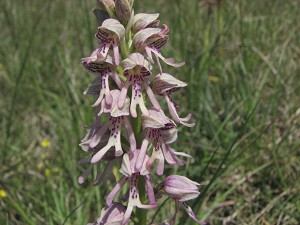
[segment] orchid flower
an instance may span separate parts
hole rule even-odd
[[[108,80],[110,75],[113,78],[118,86],[121,87],[121,83],[120,79],[116,73],[115,71],[115,67],[113,63],[113,59],[112,52],[109,52],[104,60],[99,60],[97,57],[97,50],[95,50],[90,57],[82,58],[82,63],[85,68],[90,72],[95,73],[99,75],[94,80],[92,84],[84,93],[84,94],[93,95],[99,95],[98,99],[96,101],[92,106],[95,107],[102,105],[102,107],[107,106],[105,107],[110,107],[112,103],[112,97],[110,93],[109,82]]]
[[[171,98],[170,95],[173,93],[178,91],[187,86],[187,84],[177,79],[171,75],[164,72],[161,76],[160,74],[156,76],[155,77],[153,81],[153,89],[154,93],[159,95],[164,96],[165,99],[167,103],[169,111],[173,119],[177,122],[189,127],[192,127],[196,124],[192,123],[186,123],[191,119],[192,115],[190,114],[189,113],[186,117],[182,118],[179,117],[177,111],[179,107]]]
[[[139,156],[136,167],[137,169],[141,168],[144,157],[145,157],[149,142],[152,143],[153,147],[152,155],[146,163],[147,167],[151,166],[155,160],[158,160],[157,174],[162,176],[164,169],[164,163],[165,159],[170,165],[176,165],[181,166],[185,164],[176,156],[179,155],[187,157],[192,157],[182,152],[177,152],[168,145],[174,142],[177,138],[177,131],[176,126],[173,121],[166,117],[162,111],[157,112],[156,110],[150,108],[150,116],[143,116],[143,126],[146,131],[146,136],[143,140]]]
[[[196,198],[197,198],[200,193],[198,190],[198,186],[200,186],[200,184],[189,179],[185,177],[176,175],[172,175],[167,177],[164,183],[163,189],[166,194],[175,201],[176,205],[176,210],[174,215],[172,219],[171,220],[170,225],[173,225],[175,221],[177,213],[179,209],[179,205],[182,205],[183,207],[191,218],[196,222],[201,225],[205,225],[206,223],[199,221],[192,210],[188,205],[186,201]]]
[[[123,175],[123,176],[109,194],[106,199],[106,204],[108,207],[112,204],[113,200],[126,182],[130,183],[129,184],[129,192],[128,199],[129,197],[127,208],[121,225],[124,225],[128,223],[134,207],[142,208],[147,209],[155,208],[157,206],[155,201],[154,192],[153,188],[150,181],[149,171],[146,168],[146,161],[149,156],[146,156],[141,169],[137,170],[135,167],[136,162],[138,158],[139,151],[140,150],[136,149],[125,154],[124,154],[122,163],[120,171]],[[141,203],[139,196],[138,185],[138,179],[141,175],[144,178],[145,186],[148,196],[149,202],[150,204],[148,205]]]
[[[118,66],[120,62],[120,58],[119,49],[118,45],[124,37],[125,33],[125,29],[124,27],[118,20],[114,19],[106,19],[98,29],[98,32],[96,33],[96,37],[100,42],[100,46],[97,50],[96,48],[97,53],[97,57],[101,60],[103,60],[106,58],[108,51],[112,45],[114,54],[115,64]]]
[[[111,147],[105,154],[102,158],[102,160],[107,161],[107,163],[102,173],[101,174],[100,161],[94,164],[92,163],[91,162],[92,157],[86,158],[79,160],[78,164],[80,165],[84,164],[88,164],[88,168],[83,171],[82,175],[79,176],[78,181],[79,184],[83,184],[87,179],[87,178],[92,171],[93,167],[97,167],[97,171],[96,176],[93,181],[93,184],[96,185],[104,183],[107,179],[114,180],[114,175],[113,177],[112,169],[115,164],[115,163],[119,161],[119,158],[115,156],[115,151]],[[90,148],[89,143],[90,143],[93,136],[100,126],[98,124],[98,118],[95,123],[89,131],[82,140],[82,141],[80,145],[83,150],[87,152],[91,152],[93,155],[99,151],[106,146],[107,143],[110,135],[108,131],[103,135],[101,140],[98,144],[98,145],[93,148]]]
[[[160,109],[160,106],[154,95],[153,91],[151,89],[148,84],[148,78],[151,74],[149,61],[145,60],[144,56],[138,53],[133,53],[126,59],[122,61],[122,66],[124,71],[124,75],[128,78],[127,79],[121,91],[120,97],[117,105],[121,108],[123,107],[129,86],[132,85],[132,92],[130,108],[130,112],[133,117],[137,117],[136,105],[139,105],[141,110],[144,115],[149,115],[149,112],[145,105],[142,94],[142,88],[145,89],[150,101],[156,109]]]
[[[101,160],[101,159],[111,147],[115,147],[115,156],[122,156],[123,152],[121,145],[121,126],[123,122],[124,122],[128,137],[131,149],[136,148],[136,143],[132,128],[129,119],[127,118],[129,114],[129,98],[126,98],[125,103],[122,109],[117,106],[117,102],[121,91],[115,90],[111,91],[113,100],[111,109],[104,108],[104,113],[110,113],[110,119],[103,124],[95,133],[91,139],[89,143],[89,147],[93,148],[97,146],[103,137],[103,136],[109,129],[110,133],[110,136],[108,140],[107,145],[98,151],[91,159],[91,163],[96,163]]]
[[[166,44],[169,38],[168,34],[169,30],[168,26],[164,24],[162,29],[158,28],[147,28],[143,29],[136,33],[133,39],[133,42],[137,51],[142,52],[146,51],[146,53],[151,63],[154,63],[152,56],[152,52],[155,55],[160,72],[161,73],[162,73],[162,69],[159,58],[165,62],[165,63],[171,66],[176,67],[180,67],[184,65],[185,64],[184,62],[180,63],[175,63],[173,58],[167,58],[163,57],[159,50]]]

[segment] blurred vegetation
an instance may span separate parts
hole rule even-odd
[[[157,1],[136,0],[135,12],[160,12],[161,23],[170,25],[170,42],[163,50],[166,56],[186,61],[186,66],[178,69],[163,66],[165,70],[190,84],[187,88],[175,97],[180,104],[182,116],[191,111],[197,124],[191,129],[179,126],[180,131],[176,149],[194,155],[194,159],[188,161],[185,167],[173,169],[169,166],[168,173],[184,174],[204,184],[200,197],[190,203],[199,218],[211,224],[299,224],[300,218],[299,174],[300,166],[300,59],[300,3],[296,0],[277,1],[215,0],[187,0]],[[85,155],[78,146],[80,138],[85,134],[82,127],[91,123],[93,112],[90,106],[92,100],[83,96],[82,92],[93,79],[80,65],[80,58],[89,55],[96,46],[94,35],[97,25],[91,10],[98,6],[96,1],[78,0],[30,0],[26,1],[10,0],[0,0],[1,39],[0,46],[0,146],[0,225],[34,225],[45,224],[49,225],[64,224],[81,225],[95,220],[103,206],[103,198],[110,188],[100,186],[94,187],[90,182],[82,186],[78,185],[77,178],[82,172],[76,162]],[[175,206],[168,200],[154,219],[155,223],[171,217]],[[182,211],[177,224],[194,224]]]

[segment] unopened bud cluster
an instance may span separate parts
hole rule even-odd
[[[82,58],[82,63],[85,69],[95,75],[93,82],[83,94],[95,96],[94,107],[96,111],[95,118],[86,135],[82,138],[80,146],[90,156],[79,161],[79,164],[87,164],[87,168],[78,179],[79,183],[84,183],[95,167],[96,171],[93,184],[103,184],[109,180],[117,183],[106,197],[106,204],[102,211],[99,219],[91,224],[100,225],[108,224],[123,225],[128,224],[136,207],[144,209],[152,209],[157,207],[159,203],[157,200],[158,192],[164,193],[176,202],[175,215],[170,219],[169,224],[174,225],[179,204],[185,209],[190,217],[199,224],[205,224],[197,219],[186,201],[196,198],[199,194],[198,188],[199,184],[183,176],[173,175],[169,176],[153,188],[152,177],[156,171],[157,176],[163,176],[165,163],[176,166],[181,166],[185,164],[179,157],[192,157],[185,153],[177,151],[170,146],[177,140],[177,122],[191,128],[195,124],[190,122],[191,114],[181,118],[178,113],[179,105],[173,101],[172,94],[188,85],[162,70],[161,61],[172,67],[184,66],[184,62],[176,64],[174,58],[166,58],[161,54],[160,50],[167,42],[169,38],[169,29],[167,25],[159,26],[158,14],[148,14],[142,13],[134,15],[132,8],[133,0],[99,0],[101,10],[93,10],[100,24],[95,36],[98,42],[98,46],[89,57]],[[158,99],[166,101],[170,118],[166,116],[159,103]],[[141,185],[146,190],[148,202],[141,202],[140,197]],[[121,175],[119,181],[113,181],[114,176],[112,170],[118,166]],[[128,190],[122,191],[125,195],[120,197],[119,202],[117,195],[128,186]],[[155,66],[159,72],[155,77],[152,73]],[[157,160],[157,166],[153,165]],[[161,224],[168,224],[166,221]]]

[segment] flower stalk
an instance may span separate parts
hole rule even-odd
[[[137,225],[145,225],[149,223],[147,215],[148,210],[154,209],[161,203],[160,199],[163,194],[174,200],[176,206],[174,215],[169,220],[169,224],[165,221],[158,224],[174,225],[180,206],[184,209],[191,218],[198,224],[206,224],[197,219],[192,209],[188,206],[187,201],[196,198],[199,194],[198,188],[199,184],[185,177],[174,175],[169,176],[157,185],[153,184],[153,177],[157,176],[160,180],[164,174],[164,168],[166,163],[172,166],[183,166],[184,162],[181,157],[192,158],[187,153],[177,151],[170,146],[177,140],[177,123],[193,128],[194,123],[190,122],[192,116],[180,117],[179,106],[170,96],[188,85],[162,70],[161,61],[172,67],[183,67],[184,62],[178,63],[172,58],[165,58],[160,51],[169,40],[169,29],[167,25],[159,26],[159,14],[134,13],[133,6],[133,0],[99,0],[101,10],[94,10],[97,19],[100,23],[95,35],[98,46],[89,57],[82,58],[82,64],[87,71],[95,75],[92,85],[83,93],[96,97],[95,103],[91,106],[96,110],[95,120],[81,141],[80,146],[89,156],[79,161],[79,165],[88,165],[77,180],[81,184],[87,181],[89,176],[96,170],[96,175],[93,181],[94,185],[102,185],[110,182],[115,184],[106,197],[105,205],[98,219],[89,225],[125,225],[132,221]],[[172,118],[171,120],[162,108],[158,96],[167,103],[168,108],[167,112]],[[155,66],[159,72],[156,76],[152,74]],[[119,174],[112,169],[120,165]],[[124,195],[120,195],[121,190],[127,188]],[[109,118],[102,123],[100,117]],[[103,172],[100,165],[105,165]],[[106,18],[108,14],[111,18]]]

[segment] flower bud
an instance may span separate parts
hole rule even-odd
[[[115,1],[113,0],[99,0],[99,3],[102,9],[103,8],[109,15],[109,16],[113,18],[114,17],[115,7]]]
[[[178,200],[176,201],[182,202],[190,200],[196,198],[200,193],[198,190],[199,183],[193,181],[183,176],[176,175],[172,175],[167,177],[164,183],[164,187],[163,188],[167,195],[168,195],[173,199]]]
[[[127,0],[116,0],[115,3],[115,8],[118,19],[122,22],[125,22],[129,20],[131,16],[132,2],[133,1]]]

